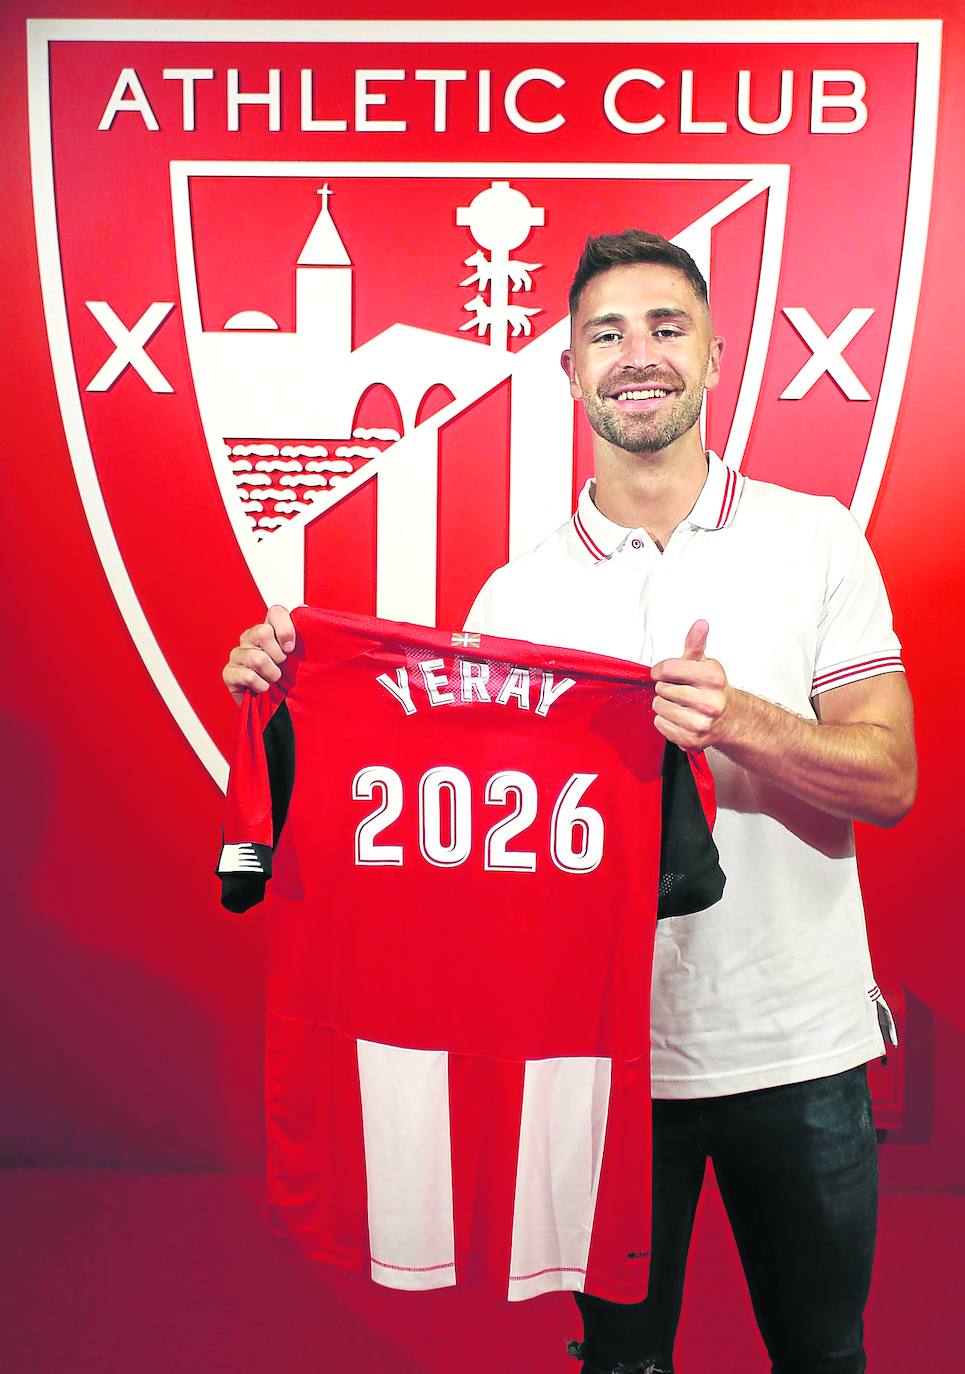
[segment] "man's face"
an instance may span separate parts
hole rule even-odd
[[[582,398],[590,424],[600,437],[624,451],[641,453],[662,450],[693,428],[699,417],[704,390],[717,385],[723,341],[715,337],[707,308],[694,292],[687,278],[676,269],[657,264],[638,264],[611,268],[592,279],[584,290],[571,325],[571,347],[561,356],[574,399]]]

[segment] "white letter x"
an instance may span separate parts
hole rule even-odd
[[[874,313],[872,308],[852,308],[830,335],[826,336],[807,310],[799,307],[785,307],[784,312],[793,326],[812,351],[812,356],[791,381],[781,394],[780,399],[801,399],[825,372],[829,374],[849,400],[871,400],[870,396],[842,355],[844,350]]]
[[[108,390],[128,366],[132,367],[152,391],[171,393],[173,388],[156,365],[145,353],[144,347],[173,308],[174,303],[153,302],[129,331],[110,306],[105,301],[88,301],[84,303],[117,347],[86,387],[88,392],[102,392]]]

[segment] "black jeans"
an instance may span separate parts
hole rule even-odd
[[[862,1315],[869,1288],[876,1230],[877,1194],[877,1150],[864,1065],[839,1074],[803,1083],[709,1099],[654,1102],[652,1254],[648,1297],[639,1304],[618,1304],[584,1294],[574,1294],[584,1318],[583,1357],[586,1371],[645,1368],[671,1370],[687,1253],[707,1158],[711,1159],[740,1255],[758,1323],[776,1374],[861,1374],[865,1369]]]

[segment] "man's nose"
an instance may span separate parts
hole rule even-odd
[[[655,339],[649,329],[628,330],[624,336],[621,361],[623,366],[641,371],[661,361],[659,341]]]

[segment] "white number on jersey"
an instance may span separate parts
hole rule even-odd
[[[439,766],[428,771],[421,780],[419,790],[420,847],[424,857],[435,866],[454,867],[464,863],[469,856],[472,842],[471,787],[469,778],[460,770],[453,767]],[[443,839],[444,805],[448,814],[448,841]]]
[[[398,819],[403,809],[403,793],[402,780],[395,771],[387,767],[375,765],[360,770],[353,780],[353,798],[357,800],[373,800],[377,787],[382,793],[382,805],[359,824],[355,836],[355,861],[357,865],[388,865],[401,866],[403,862],[403,850],[401,845],[375,845],[375,837]]]
[[[551,854],[554,864],[564,871],[586,873],[598,867],[603,855],[604,832],[602,815],[593,808],[578,804],[597,774],[577,773],[571,777],[561,792],[554,809],[551,831]]]
[[[419,845],[422,856],[433,866],[456,867],[466,862],[472,850],[473,828],[472,788],[469,777],[458,768],[441,765],[428,770],[419,782]],[[550,856],[555,866],[568,873],[588,873],[599,867],[604,851],[604,822],[601,814],[582,800],[598,774],[577,772],[568,779],[555,803],[550,831]],[[516,770],[503,770],[487,781],[484,798],[487,805],[513,804],[513,810],[489,828],[484,845],[484,864],[487,871],[536,872],[537,856],[535,849],[509,849],[509,842],[523,835],[537,821],[538,788],[531,776]],[[373,800],[379,791],[381,804],[358,824],[355,834],[355,862],[363,866],[401,866],[405,858],[402,844],[376,844],[376,838],[403,814],[404,791],[401,777],[390,767],[375,765],[360,769],[353,781],[352,792],[354,800]]]
[[[485,840],[485,866],[487,870],[529,872],[536,871],[536,852],[529,850],[508,851],[508,842],[528,829],[536,819],[538,807],[538,792],[533,779],[526,774],[515,770],[506,770],[493,776],[486,785],[485,799],[488,804],[505,804],[512,796],[516,803],[515,809],[490,829]]]

